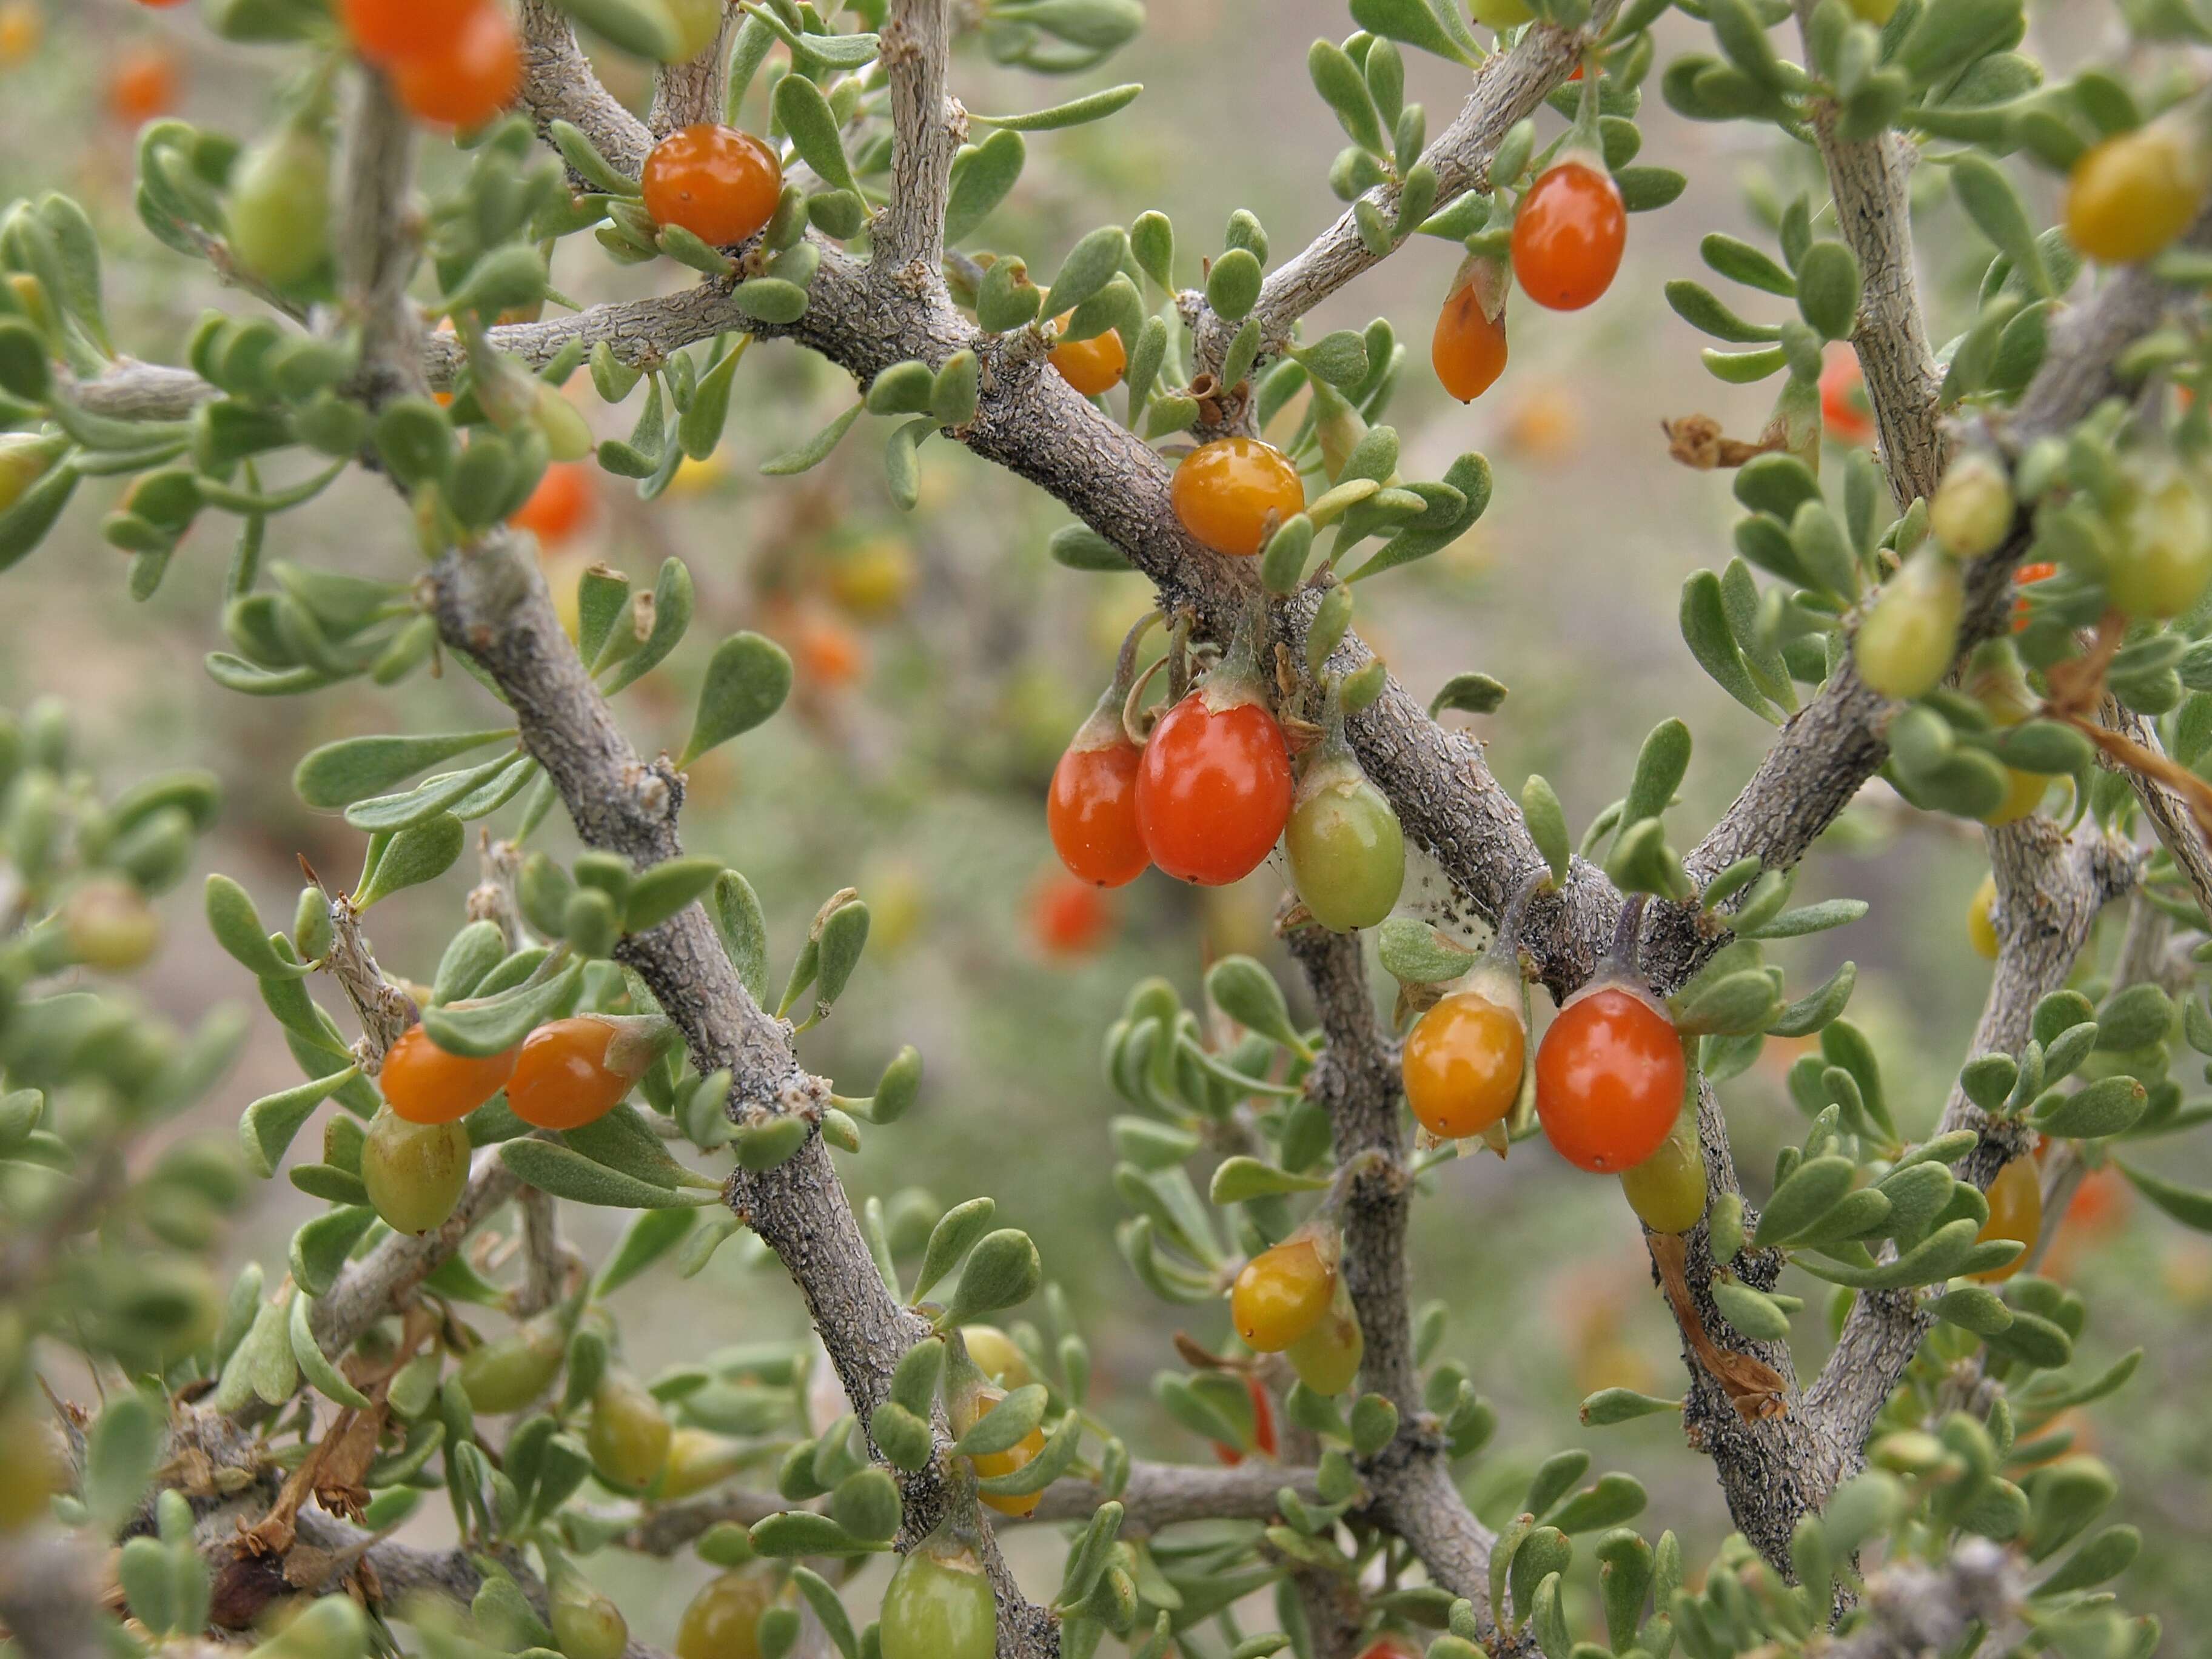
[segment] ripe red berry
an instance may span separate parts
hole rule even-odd
[[[1855,350],[1849,344],[1838,343],[1827,348],[1819,382],[1825,432],[1832,441],[1848,447],[1868,447],[1875,441],[1875,433],[1870,404],[1865,392],[1863,372]]]
[[[1680,1039],[1667,1017],[1646,998],[1616,983],[1585,991],[1565,1004],[1544,1036],[1535,1060],[1537,1109],[1543,1130],[1555,1149],[1571,1163],[1592,1172],[1617,1174],[1644,1162],[1666,1139],[1681,1108],[1686,1071]]]
[[[597,494],[596,471],[592,464],[576,461],[550,465],[528,498],[508,520],[510,526],[532,532],[544,548],[553,548],[572,537],[586,524],[595,508]]]
[[[523,70],[522,46],[514,24],[498,7],[487,4],[471,9],[457,38],[447,50],[399,61],[393,68],[394,86],[403,106],[419,120],[464,129],[482,125],[506,107],[520,90]]]
[[[726,246],[745,240],[764,227],[775,213],[782,189],[781,166],[775,153],[758,138],[728,126],[703,123],[678,130],[659,143],[647,159],[641,180],[645,209],[659,224],[682,227],[713,246]]]
[[[1571,155],[1555,163],[1534,181],[1521,204],[1511,234],[1511,255],[1516,276],[1523,291],[1537,303],[1557,310],[1576,310],[1591,304],[1606,292],[1618,270],[1625,247],[1627,218],[1620,190],[1600,161]]]
[[[1143,872],[1150,862],[1137,816],[1137,787],[1143,752],[1121,731],[1117,712],[1109,727],[1095,721],[1084,726],[1056,765],[1048,796],[1047,827],[1056,853],[1069,872],[1080,880],[1107,888],[1123,886]]]
[[[1432,338],[1431,362],[1439,382],[1449,395],[1463,403],[1471,402],[1496,382],[1506,367],[1508,351],[1504,319],[1505,286],[1503,270],[1493,259],[1470,258],[1464,265],[1439,314]]]
[[[1234,436],[1208,441],[1183,459],[1174,475],[1170,493],[1172,507],[1184,529],[1196,540],[1214,551],[1235,557],[1257,555],[1273,526],[1304,508],[1304,491],[1296,465],[1275,447],[1255,437]]]
[[[379,1078],[380,1087],[395,1115],[418,1125],[457,1121],[488,1101],[505,1085],[521,1051],[520,1045],[488,1059],[474,1059],[449,1053],[437,1046],[419,1024],[406,1030],[386,1054]]]
[[[1048,957],[1073,957],[1086,955],[1103,942],[1113,928],[1113,914],[1098,887],[1059,872],[1049,872],[1039,884],[1032,900],[1032,926],[1039,945]]]
[[[610,1047],[619,1029],[613,1022],[586,1015],[551,1022],[533,1030],[521,1046],[507,1085],[508,1104],[516,1116],[537,1127],[560,1130],[579,1127],[604,1115],[627,1095],[642,1072],[610,1059]]]
[[[480,0],[343,0],[340,15],[346,34],[357,52],[369,61],[387,66],[411,61],[447,57],[458,49],[477,12],[486,9]]]
[[[1292,805],[1293,785],[1288,750],[1279,725],[1255,692],[1234,679],[1220,684],[1214,674],[1166,713],[1149,736],[1137,778],[1136,807],[1139,827],[1151,860],[1170,876],[1202,885],[1222,885],[1240,879],[1263,861],[1282,835]]]

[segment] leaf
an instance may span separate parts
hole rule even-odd
[[[471,769],[431,779],[410,791],[369,798],[346,807],[343,817],[349,827],[368,833],[392,833],[423,823],[498,781],[518,757],[508,754]]]
[[[1043,1384],[1033,1383],[1014,1389],[994,1405],[952,1447],[957,1454],[973,1457],[1006,1452],[1018,1445],[1042,1424],[1049,1395]]]
[[[780,645],[754,632],[740,632],[722,641],[708,662],[690,737],[677,765],[687,769],[700,755],[759,726],[777,713],[790,691],[793,677],[791,659]]]
[[[988,1231],[995,1212],[995,1202],[988,1197],[976,1197],[946,1212],[932,1228],[910,1300],[919,1301],[952,1269]]]
[[[839,137],[839,123],[825,96],[811,80],[793,74],[778,82],[773,100],[776,120],[788,134],[801,159],[825,182],[834,188],[860,193]]]
[[[1855,898],[1839,898],[1784,911],[1755,930],[1737,929],[1740,936],[1760,939],[1794,938],[1850,924],[1866,915],[1869,907],[1866,901]]]
[[[2118,1159],[2113,1160],[2126,1177],[2147,1199],[2172,1218],[2197,1231],[2212,1232],[2212,1193],[2184,1188],[2150,1176]]]
[[[665,1144],[631,1104],[620,1103],[592,1122],[562,1132],[562,1142],[605,1167],[669,1191],[687,1185],[697,1188],[705,1178],[696,1176],[669,1155]]]
[[[1219,1206],[1249,1202],[1260,1198],[1298,1192],[1323,1190],[1332,1183],[1330,1176],[1298,1175],[1275,1167],[1255,1158],[1241,1155],[1224,1160],[1214,1170],[1209,1191],[1210,1201]]]
[[[965,238],[1003,201],[1018,179],[1025,161],[1026,143],[1017,131],[1001,127],[978,145],[963,148],[954,160],[945,227],[945,239],[949,246]]]
[[[606,1206],[646,1209],[698,1205],[720,1201],[714,1194],[679,1193],[610,1169],[566,1146],[526,1138],[501,1143],[498,1155],[523,1182],[556,1197],[580,1203]]]
[[[639,873],[630,886],[623,903],[623,931],[633,934],[647,932],[675,916],[713,886],[723,871],[722,860],[710,856],[696,855],[665,860]]]
[[[682,560],[672,556],[664,562],[656,580],[653,599],[653,623],[648,637],[622,659],[603,688],[605,696],[612,696],[653,669],[673,650],[686,631],[695,610],[695,593],[690,574]]]
[[[783,453],[762,464],[760,470],[764,475],[778,477],[791,476],[805,472],[826,459],[865,410],[865,403],[855,403],[803,445]]]
[[[165,1426],[161,1414],[148,1399],[135,1391],[118,1392],[103,1412],[88,1437],[82,1491],[85,1504],[102,1536],[112,1537],[136,1514],[151,1484],[161,1455]]]
[[[1413,984],[1441,983],[1462,977],[1476,961],[1476,953],[1445,939],[1427,924],[1406,917],[1387,918],[1378,930],[1380,959],[1384,969],[1401,982]]]
[[[1656,1397],[1624,1388],[1609,1388],[1590,1395],[1581,1403],[1580,1419],[1587,1426],[1607,1426],[1646,1416],[1668,1413],[1680,1413],[1683,1408],[1682,1400]]]
[[[320,1348],[313,1334],[311,1320],[313,1299],[301,1293],[292,1297],[289,1324],[291,1347],[301,1373],[313,1388],[341,1406],[356,1411],[367,1411],[371,1405],[368,1396],[346,1379]]]
[[[1020,1497],[1040,1492],[1066,1474],[1072,1466],[1080,1442],[1083,1423],[1081,1413],[1071,1411],[1065,1413],[1042,1449],[1029,1462],[1007,1474],[977,1480],[978,1490],[996,1496]]]
[[[240,1138],[246,1164],[264,1179],[270,1178],[295,1136],[323,1101],[360,1075],[357,1066],[347,1066],[325,1076],[309,1080],[252,1102],[240,1120]]]
[[[441,762],[515,735],[513,727],[437,736],[374,736],[339,740],[309,751],[294,769],[293,787],[304,805],[319,810],[337,810],[390,790],[394,785]]]
[[[289,1250],[289,1262],[295,1281],[311,1296],[326,1295],[344,1266],[349,1255],[378,1217],[365,1201],[331,1210],[303,1224],[294,1234]]]
[[[1769,701],[1754,681],[1728,620],[1720,577],[1710,570],[1698,570],[1684,583],[1680,608],[1680,626],[1685,641],[1701,667],[1723,690],[1750,711],[1771,723],[1778,718]]]
[[[210,873],[204,888],[204,907],[209,927],[220,946],[258,978],[283,980],[300,977],[308,970],[302,965],[278,956],[252,899],[234,879],[219,873]]]
[[[489,999],[467,1000],[422,1010],[422,1024],[434,1045],[448,1053],[467,1058],[489,1059],[515,1046],[536,1027],[563,1013],[582,976],[583,962],[572,957],[554,972]]]
[[[759,900],[747,879],[737,871],[724,870],[716,877],[712,890],[712,910],[724,948],[739,980],[757,1004],[764,997],[769,968],[765,921]]]
[[[450,812],[437,815],[393,834],[383,846],[351,899],[356,909],[364,910],[396,891],[436,878],[457,862],[466,842],[465,826]]]
[[[1130,105],[1143,91],[1142,83],[1125,83],[1097,91],[1060,105],[1030,112],[1009,116],[994,116],[970,112],[969,122],[1010,131],[1026,131],[1063,129],[1104,118]]]

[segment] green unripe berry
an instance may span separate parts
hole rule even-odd
[[[1989,455],[1975,453],[1962,456],[1949,468],[1930,505],[1929,528],[1946,552],[1962,561],[1982,557],[2002,544],[2014,518],[2014,502],[2009,477],[2002,464]]]
[[[1854,641],[1854,654],[1862,678],[1869,688],[1887,697],[1908,700],[1923,695],[1941,682],[1955,653],[1964,602],[1964,580],[1958,567],[1933,549],[1923,547],[1885,585]]]
[[[421,1125],[406,1121],[385,1106],[372,1121],[362,1148],[360,1175],[372,1205],[383,1220],[397,1232],[418,1235],[439,1227],[452,1215],[469,1182],[471,1148],[467,1132],[459,1121]]]

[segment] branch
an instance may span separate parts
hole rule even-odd
[[[329,1291],[315,1302],[312,1313],[313,1333],[325,1353],[341,1353],[456,1251],[467,1234],[520,1191],[520,1182],[493,1149],[480,1157],[453,1215],[437,1228],[420,1235],[392,1233],[362,1258],[348,1265]]]
[[[27,1659],[107,1659],[112,1653],[99,1612],[100,1586],[91,1555],[59,1534],[26,1531],[0,1540],[0,1625]]]
[[[2212,918],[2212,850],[2193,817],[2189,804],[2173,791],[2153,779],[2131,769],[2124,773],[2160,845],[2166,850],[2206,917]],[[2104,723],[2147,750],[2163,756],[2165,750],[2154,726],[2139,714],[2108,700],[2100,717]]]
[[[1586,27],[1565,30],[1544,23],[1529,28],[1511,50],[1490,56],[1474,70],[1473,89],[1449,125],[1423,151],[1419,158],[1437,176],[1436,211],[1468,192],[1489,189],[1488,169],[1499,143],[1518,122],[1534,114],[1568,77],[1617,10],[1620,0],[1599,0]],[[1297,319],[1381,261],[1359,236],[1354,209],[1349,207],[1315,240],[1267,276],[1249,319],[1259,322],[1262,362],[1279,353]],[[1245,319],[1227,324],[1193,295],[1195,368],[1217,371]],[[1364,198],[1380,211],[1385,223],[1395,224],[1401,187],[1399,180],[1389,179],[1370,190]]]
[[[1471,1513],[1451,1478],[1442,1428],[1425,1407],[1416,1363],[1407,1287],[1407,1232],[1411,1193],[1401,1112],[1396,1048],[1377,1025],[1359,938],[1307,926],[1291,932],[1285,940],[1311,987],[1328,1042],[1306,1085],[1329,1112],[1338,1164],[1359,1170],[1348,1184],[1342,1214],[1345,1247],[1341,1267],[1365,1340],[1360,1386],[1390,1400],[1400,1413],[1397,1434],[1389,1445],[1360,1466],[1370,1489],[1369,1513],[1413,1547],[1437,1584],[1473,1603],[1485,1643],[1494,1653],[1520,1652],[1528,1642],[1498,1630],[1490,1620],[1489,1566],[1495,1538]]]
[[[689,61],[660,66],[655,76],[655,93],[647,124],[655,138],[690,125],[723,121],[728,93],[730,40],[734,21],[726,3],[713,41]]]
[[[1869,1577],[1864,1604],[1868,1622],[1826,1648],[1832,1659],[1917,1659],[1920,1655],[1960,1650],[2005,1620],[2025,1597],[2018,1566],[1998,1543],[1968,1535],[1955,1546],[1948,1562],[1933,1567],[1910,1561],[1893,1562]]]
[[[343,210],[338,216],[337,257],[345,309],[360,328],[361,362],[353,389],[373,404],[397,396],[425,391],[420,315],[406,293],[419,251],[410,203],[416,151],[416,127],[380,74],[365,70],[356,80],[356,103],[345,124],[345,151],[341,162]]]
[[[638,178],[653,143],[653,134],[603,88],[580,49],[568,16],[550,0],[520,0],[519,20],[525,48],[525,70],[519,103],[532,114],[543,136],[554,120],[564,120],[582,131],[609,163],[625,176]]]
[[[1871,140],[1845,141],[1836,136],[1837,109],[1820,101],[1808,112],[1829,180],[1839,229],[1860,264],[1865,286],[1851,337],[1880,436],[1880,448],[1893,495],[1901,507],[1917,497],[1932,498],[1945,466],[1946,442],[1937,405],[1942,377],[1930,350],[1917,290],[1908,182],[1917,152],[1903,134],[1887,130]],[[1808,33],[1816,0],[1796,0],[1801,34]]]
[[[2018,1054],[2030,1035],[2033,1012],[2040,999],[2063,988],[2102,907],[2135,888],[2143,855],[2124,844],[2100,837],[2069,842],[2053,821],[2032,817],[1989,832],[1988,838],[1998,897],[1992,916],[2001,944],[1994,979],[1972,1043],[1971,1054]],[[1850,1450],[1852,1471],[1874,1422],[1934,1322],[1914,1290],[1863,1291],[1856,1297],[1838,1343],[1806,1397],[1807,1408],[1820,1419],[1828,1434]],[[2026,1150],[2029,1133],[2022,1124],[1991,1120],[1954,1083],[1936,1133],[1975,1130],[1980,1143],[1956,1165],[1959,1175],[1985,1188],[2002,1165]]]
[[[881,59],[888,76],[894,136],[891,200],[878,216],[873,233],[875,265],[915,288],[942,287],[943,230],[952,159],[967,131],[966,112],[945,93],[949,51],[948,0],[895,0],[881,35]]]
[[[526,1317],[553,1305],[561,1297],[569,1258],[561,1237],[557,1205],[552,1196],[533,1187],[522,1187],[518,1197],[525,1270],[524,1283],[514,1301],[514,1311],[518,1317]]]

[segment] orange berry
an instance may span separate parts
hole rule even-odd
[[[476,13],[485,9],[482,0],[342,0],[341,18],[347,37],[362,57],[380,64],[391,65],[450,55],[457,50]]]
[[[2003,1266],[1969,1276],[1977,1282],[1993,1285],[2010,1279],[2023,1268],[2027,1250],[2033,1247],[2041,1231],[2043,1208],[2040,1175],[2033,1158],[2022,1157],[2008,1163],[1990,1182],[1987,1194],[1990,1212],[1975,1242],[2010,1241],[2022,1245],[2022,1253]]]
[[[849,685],[860,678],[866,666],[866,654],[860,641],[852,631],[830,617],[811,615],[800,623],[793,652],[800,672],[805,678],[832,689]]]
[[[1019,1442],[1006,1451],[977,1455],[970,1458],[975,1474],[981,1480],[1012,1474],[1031,1462],[1044,1448],[1045,1437],[1042,1425],[1033,1429]],[[971,1401],[953,1414],[956,1432],[963,1434],[1006,1397],[1006,1391],[994,1387],[977,1389]],[[1042,1488],[1036,1492],[1017,1496],[1004,1496],[984,1492],[979,1494],[981,1503],[1000,1513],[1024,1518],[1036,1509],[1042,1497]]]
[[[522,45],[513,23],[498,7],[486,4],[471,9],[451,49],[428,56],[407,58],[394,66],[394,86],[403,106],[420,120],[463,129],[478,126],[504,110],[520,89],[523,70]]]
[[[1836,442],[1849,447],[1871,446],[1875,437],[1871,406],[1864,390],[1863,373],[1856,351],[1847,343],[1837,343],[1827,347],[1819,383],[1825,431]]]
[[[1462,403],[1471,402],[1498,380],[1507,363],[1507,339],[1504,327],[1503,284],[1494,262],[1470,261],[1439,314],[1431,346],[1432,367],[1445,392]]]
[[[378,1079],[385,1098],[396,1115],[412,1123],[434,1124],[459,1120],[488,1101],[506,1085],[521,1051],[520,1046],[484,1060],[453,1054],[438,1047],[419,1024],[405,1031],[386,1054]]]
[[[1038,884],[1032,902],[1031,924],[1039,945],[1048,957],[1076,957],[1089,954],[1107,939],[1113,929],[1113,912],[1097,886],[1060,872],[1051,872]]]
[[[592,466],[581,461],[550,465],[530,496],[508,520],[512,526],[532,532],[544,548],[556,546],[574,536],[592,514],[596,506],[597,486]]]
[[[173,60],[166,50],[152,44],[125,47],[117,60],[108,82],[107,100],[111,112],[119,120],[135,126],[171,112],[179,101],[179,78]]]
[[[657,223],[684,228],[711,246],[720,247],[744,241],[764,227],[775,213],[782,187],[781,167],[775,152],[759,139],[728,126],[703,123],[680,129],[659,143],[647,159],[641,178],[644,206]]]
[[[518,1117],[537,1127],[560,1130],[575,1128],[596,1121],[623,1099],[643,1073],[611,1065],[607,1050],[618,1028],[605,1019],[580,1016],[551,1022],[533,1030],[521,1046],[507,1085],[509,1106]]]
[[[1232,1320],[1242,1340],[1255,1352],[1270,1352],[1283,1351],[1313,1328],[1328,1310],[1335,1283],[1335,1267],[1324,1258],[1314,1237],[1299,1234],[1249,1260],[1239,1273],[1231,1293]]]
[[[1110,330],[1091,338],[1079,341],[1060,339],[1053,345],[1048,358],[1053,367],[1074,389],[1086,396],[1100,396],[1121,381],[1127,367],[1127,351],[1119,333]],[[1064,329],[1073,316],[1072,311],[1056,319],[1056,326]]]
[[[1581,309],[1605,294],[1619,269],[1625,249],[1626,216],[1619,188],[1601,162],[1571,156],[1554,164],[1534,182],[1521,203],[1511,234],[1511,259],[1520,287],[1537,303],[1559,311]]]
[[[35,53],[44,40],[44,15],[35,0],[7,0],[0,5],[0,69],[13,68],[28,60]]]
[[[1182,526],[1194,539],[1215,552],[1240,557],[1258,554],[1274,526],[1303,510],[1305,493],[1296,466],[1284,453],[1260,439],[1234,435],[1207,442],[1182,459],[1173,477],[1170,504]]]
[[[1681,1041],[1668,1018],[1647,999],[1620,985],[1607,985],[1570,1000],[1547,1030],[1535,1059],[1537,1112],[1547,1138],[1567,1161],[1591,1172],[1619,1174],[1644,1162],[1668,1136],[1680,1111],[1686,1074]]]
[[[1520,1095],[1525,1064],[1526,1033],[1519,1012],[1475,989],[1451,992],[1423,1015],[1406,1040],[1401,1056],[1402,1078],[1409,1106],[1424,1127],[1440,1139],[1456,1139],[1478,1134],[1508,1115]]]

